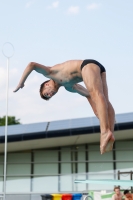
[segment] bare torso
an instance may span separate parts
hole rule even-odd
[[[50,71],[51,69],[50,75],[46,76],[54,80],[61,85],[65,87],[71,87],[73,85],[82,81],[81,66],[81,65],[83,61],[84,60],[71,60],[60,64],[58,64],[52,67],[51,67]]]
[[[120,193],[119,195],[115,194],[114,194],[112,199],[115,200],[122,200],[122,196],[124,196]]]

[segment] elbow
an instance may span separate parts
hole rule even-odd
[[[72,86],[72,89],[75,90],[76,88],[76,84]]]
[[[78,91],[79,91],[79,88],[77,84],[74,84],[72,88],[73,90]]]
[[[35,68],[35,62],[30,62],[29,65],[28,65],[31,70],[34,70]]]
[[[86,96],[85,96],[89,102],[90,100],[90,95],[86,94]]]

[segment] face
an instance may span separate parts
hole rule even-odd
[[[119,189],[115,189],[115,192],[118,196],[120,194],[120,190]]]
[[[47,97],[45,98],[50,98],[55,95],[57,91],[56,91],[55,87],[51,82],[50,80],[49,82],[45,83],[45,86],[43,92],[43,96]]]

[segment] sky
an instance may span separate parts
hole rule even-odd
[[[8,46],[6,50],[4,45],[6,42],[10,42],[14,47],[14,54],[9,61],[9,84],[8,107],[8,115],[16,117],[23,124],[61,120],[66,119],[70,119],[95,116],[86,98],[74,93],[69,93],[62,86],[58,93],[49,101],[45,101],[39,97],[39,88],[41,83],[48,79],[34,71],[32,72],[25,83],[25,87],[14,94],[13,91],[17,86],[23,72],[29,62],[35,62],[49,66],[69,60],[80,59],[94,59],[100,62],[106,68],[107,74],[107,81],[109,92],[109,98],[115,110],[116,114],[133,112],[133,28],[133,0],[116,0],[83,0],[33,0],[29,1],[27,0],[1,0],[0,3],[0,117],[6,115],[6,80],[7,73],[6,69],[7,63],[7,58],[3,56],[2,48],[5,53],[12,51],[11,46]]]

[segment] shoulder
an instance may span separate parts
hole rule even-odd
[[[112,196],[112,200],[115,200],[116,195],[114,193]]]
[[[113,194],[112,197],[115,197],[116,195],[117,194]]]

